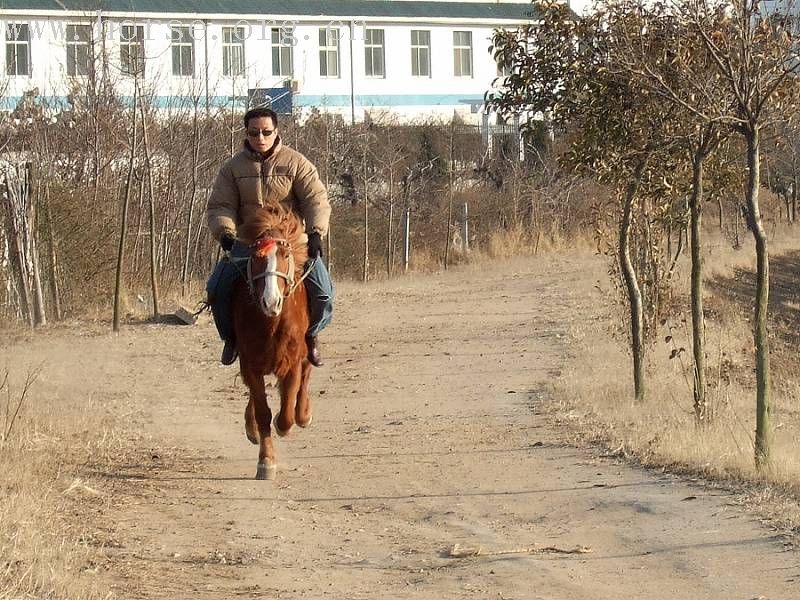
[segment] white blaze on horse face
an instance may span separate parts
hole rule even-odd
[[[266,316],[273,317],[280,315],[283,302],[283,294],[279,286],[276,274],[277,270],[277,247],[273,246],[269,251],[266,257],[266,265],[264,283],[264,289],[261,299],[261,307]]]

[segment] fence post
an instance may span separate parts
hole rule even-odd
[[[481,151],[484,156],[488,154],[489,150],[490,140],[490,134],[489,113],[484,112],[482,115],[482,121],[480,129],[481,135]]]
[[[463,246],[465,255],[470,251],[469,242],[469,234],[468,211],[468,203],[465,202],[463,205],[463,216],[462,220],[463,226],[462,225],[463,233]]]
[[[404,272],[407,272],[409,267],[410,251],[410,208],[407,208],[404,221],[404,245],[403,260]]]

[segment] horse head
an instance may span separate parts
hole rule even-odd
[[[267,317],[278,317],[281,313],[284,301],[295,289],[299,282],[307,250],[303,237],[300,220],[291,212],[280,207],[274,208],[261,208],[248,223],[240,228],[240,238],[247,244],[250,255],[247,265],[248,284],[253,297]]]

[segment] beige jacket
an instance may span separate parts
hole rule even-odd
[[[236,235],[237,226],[248,221],[258,207],[281,204],[286,208],[294,211],[305,220],[306,233],[318,232],[323,237],[327,234],[331,209],[326,190],[313,164],[302,154],[282,144],[279,137],[270,152],[265,155],[250,150],[247,145],[223,165],[216,179],[208,200],[206,213],[208,226],[215,238],[219,240],[225,232]]]

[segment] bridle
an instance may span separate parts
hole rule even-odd
[[[246,279],[251,295],[255,298],[255,282],[268,276],[276,276],[285,280],[287,284],[283,297],[288,298],[297,288],[300,284],[311,272],[313,265],[313,261],[300,278],[295,282],[295,262],[291,244],[285,239],[265,236],[246,246],[251,254],[245,259],[239,259],[247,261],[246,270]],[[270,248],[274,244],[288,249],[288,261],[287,272],[265,270],[264,272],[254,275],[252,271],[252,256],[266,256]]]

